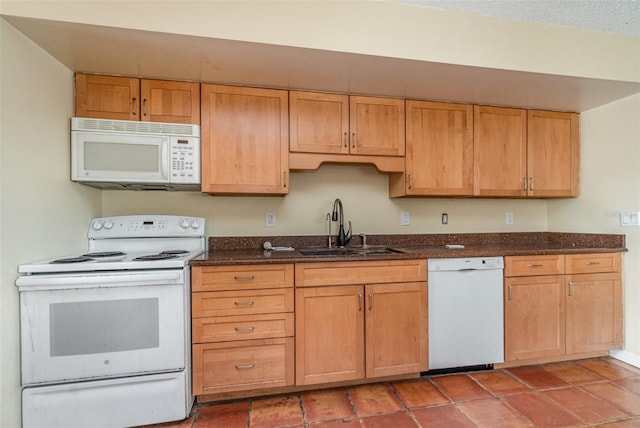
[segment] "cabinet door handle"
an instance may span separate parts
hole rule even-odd
[[[586,265],[598,265],[601,263],[598,261],[595,261],[591,262],[586,262]]]
[[[363,298],[362,294],[358,294],[358,299],[359,311],[362,311],[362,298]]]
[[[238,332],[251,332],[255,330],[255,326],[250,326],[252,327],[235,327],[235,331]]]
[[[368,293],[369,305],[368,309],[371,311],[372,310],[373,302],[373,297],[372,293]]]
[[[348,148],[348,134],[349,133],[345,132],[343,138],[343,143],[345,148]]]
[[[146,106],[147,100],[146,98],[142,100],[142,112],[143,116],[147,117]]]
[[[508,300],[512,300],[512,285],[508,284],[510,285],[507,285],[508,293]]]
[[[541,264],[529,264],[528,267],[533,268],[538,268],[544,266]]]
[[[288,185],[287,180],[287,172],[285,171],[283,171],[283,187],[286,188],[287,188]]]
[[[535,178],[531,177],[529,179],[529,190],[532,191],[534,190],[534,179]]]
[[[132,98],[132,111],[131,111],[134,116],[137,114],[136,111],[137,98],[133,97],[135,98]]]
[[[237,306],[250,306],[254,305],[254,301],[247,301],[245,302],[237,301],[233,303]]]
[[[522,182],[522,191],[527,191],[527,181],[526,177],[523,177]]]
[[[568,296],[573,296],[573,282],[571,281],[569,281],[568,284],[569,287]]]
[[[413,186],[413,183],[412,174],[409,174],[409,189],[411,190]]]
[[[244,369],[250,369],[255,367],[255,363],[250,363],[252,364],[241,365],[237,364],[236,363],[235,368],[239,370]]]
[[[354,133],[356,132],[352,133],[352,148],[355,149],[356,147],[356,133]]]
[[[249,275],[245,276],[234,276],[234,279],[238,281],[250,281],[255,279],[256,278],[252,275]]]

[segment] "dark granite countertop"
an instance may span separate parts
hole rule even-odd
[[[264,263],[294,263],[414,259],[433,258],[497,256],[625,252],[625,235],[545,232],[525,232],[519,233],[392,235],[367,235],[368,248],[389,248],[394,252],[382,254],[315,255],[311,256],[302,254],[299,249],[318,248],[327,248],[327,236],[219,237],[210,237],[207,252],[191,261],[191,266],[222,265]],[[294,251],[267,251],[262,248],[265,241],[269,241],[274,246],[294,246]],[[349,249],[362,249],[360,236],[354,236],[347,247]],[[447,244],[464,245],[464,248],[448,249]]]

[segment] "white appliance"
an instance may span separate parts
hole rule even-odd
[[[504,361],[503,314],[503,257],[486,257],[484,258],[464,258],[428,259],[428,268],[429,370],[491,365]]]
[[[88,252],[21,265],[16,283],[20,298],[22,385],[22,414],[24,427],[115,427],[145,425],[188,418],[194,400],[191,391],[190,259],[203,253],[206,247],[205,219],[184,216],[143,215],[97,218],[90,221]]]
[[[96,187],[110,189],[154,190],[201,190],[200,132],[200,125],[129,121],[123,121],[83,118],[71,118],[71,180]]]

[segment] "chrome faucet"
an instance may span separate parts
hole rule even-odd
[[[340,199],[336,199],[334,202],[332,216],[332,221],[339,221],[339,228],[337,240],[337,247],[344,247],[348,243],[351,238],[352,231],[351,228],[351,223],[349,220],[349,229],[345,234],[344,225],[344,219],[343,208],[342,203]]]
[[[332,217],[331,213],[327,213],[326,216],[326,221],[328,224],[328,248],[332,248],[332,242],[333,238],[331,233],[331,229]]]

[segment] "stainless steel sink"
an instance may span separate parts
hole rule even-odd
[[[305,256],[330,256],[353,255],[364,255],[387,254],[403,252],[389,248],[308,248],[306,249],[301,249],[300,253]]]

